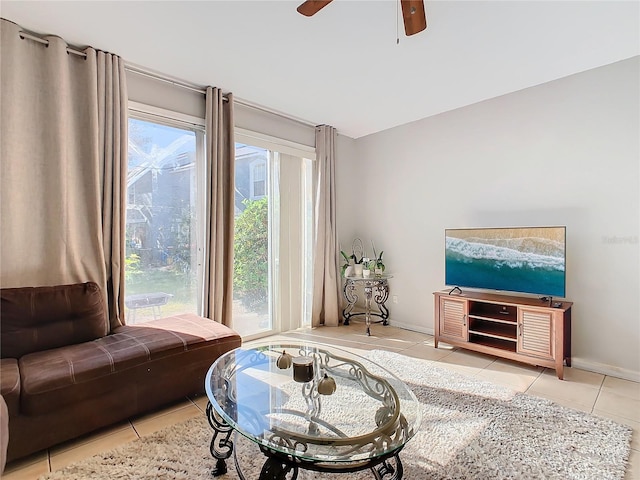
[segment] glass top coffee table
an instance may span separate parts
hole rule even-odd
[[[375,478],[399,480],[404,475],[399,453],[416,432],[421,422],[420,408],[415,396],[402,381],[373,361],[334,347],[311,343],[257,343],[227,352],[214,362],[206,376],[205,387],[208,398],[207,416],[214,433],[209,450],[217,460],[213,475],[223,475],[227,470],[225,461],[233,455],[239,478],[245,479],[239,459],[234,450],[234,431],[249,440],[266,456],[260,472],[259,480],[296,479],[299,468],[323,472],[349,472],[371,469]]]

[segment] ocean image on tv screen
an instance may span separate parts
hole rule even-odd
[[[446,229],[445,268],[446,284],[452,286],[510,291],[561,297],[565,296],[565,227],[534,227],[529,228],[455,229]]]

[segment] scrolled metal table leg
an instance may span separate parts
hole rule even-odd
[[[207,419],[214,432],[210,445],[210,450],[211,454],[216,460],[216,464],[211,473],[214,477],[222,475],[227,472],[226,460],[233,454],[233,443],[230,439],[233,429],[219,415],[212,406],[209,401],[206,408]]]
[[[402,464],[398,455],[397,454],[392,457],[382,462],[382,463],[371,469],[376,479],[377,480],[381,480],[385,479],[387,475],[389,475],[388,480],[401,480],[403,477],[403,468]]]
[[[259,480],[286,480],[288,474],[292,472],[291,480],[296,480],[298,475],[298,467],[272,457],[268,457],[262,468],[260,475]]]
[[[374,299],[377,304],[379,309],[381,313],[380,316],[383,321],[383,325],[388,325],[389,311],[385,304],[388,299],[389,295],[389,291],[388,284],[386,280],[380,282],[377,286],[377,290]]]
[[[346,279],[343,290],[344,296],[348,303],[346,307],[343,310],[343,325],[349,325],[349,320],[352,315],[353,317],[352,311],[358,299],[358,297],[355,292],[356,284],[351,280]]]
[[[374,288],[370,283],[366,283],[364,288],[365,298],[365,312],[366,332],[368,336],[370,336],[371,316],[371,304],[373,289]]]

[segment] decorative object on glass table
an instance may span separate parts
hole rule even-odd
[[[360,263],[354,265],[354,276],[357,277],[362,277],[363,275],[363,265]]]
[[[364,250],[362,242],[359,238],[355,238],[352,244],[352,253],[351,257],[356,265],[361,264],[364,256]]]
[[[353,259],[347,255],[344,251],[341,250],[340,253],[342,257],[344,262],[341,268],[341,272],[342,276],[346,277],[353,276],[355,272]]]
[[[334,378],[330,377],[325,373],[323,378],[318,382],[317,390],[319,394],[324,395],[331,395],[335,392],[337,387]]]
[[[294,357],[292,361],[293,363],[293,380],[299,383],[304,383],[308,382],[312,380],[314,376],[314,370],[313,359],[310,357],[304,356]]]
[[[373,260],[374,264],[372,269],[375,275],[380,276],[385,270],[385,266],[382,260],[383,252],[382,250],[378,256],[376,252],[375,246],[372,239],[371,243],[372,245],[373,256]]]
[[[282,354],[277,358],[276,364],[279,369],[287,369],[292,365],[292,361],[293,357],[284,350],[283,350]]]
[[[345,278],[352,277],[362,277],[365,265],[363,264],[364,252],[362,241],[357,237],[352,243],[351,255],[347,256],[342,250],[341,254],[346,263],[342,265],[342,271]]]
[[[362,274],[363,278],[369,278],[371,275],[370,263],[370,259],[367,257],[363,257],[362,262],[363,267],[363,271]]]
[[[369,278],[375,275],[379,277],[385,272],[385,266],[382,259],[383,251],[377,254],[373,240],[371,240],[371,244],[373,253],[373,257],[366,256],[361,239],[356,237],[352,243],[351,255],[349,257],[342,249],[340,252],[344,263],[341,265],[341,274],[346,278],[352,277],[365,278]]]

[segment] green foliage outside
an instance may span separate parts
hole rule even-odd
[[[136,278],[142,273],[140,266],[140,256],[135,253],[130,253],[125,259],[125,280],[127,283]]]
[[[254,311],[265,309],[268,304],[268,197],[254,201],[244,200],[245,209],[235,220],[234,263],[234,290],[245,306]]]

